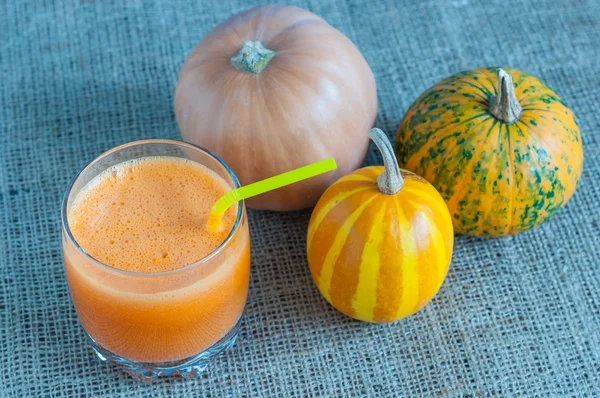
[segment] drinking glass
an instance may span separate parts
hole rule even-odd
[[[245,206],[243,202],[238,203],[235,223],[225,240],[211,253],[193,263],[168,272],[146,273],[126,271],[114,268],[95,259],[80,246],[69,229],[69,212],[79,192],[96,176],[112,166],[131,160],[155,156],[167,156],[183,158],[196,162],[215,172],[234,189],[241,185],[232,170],[219,158],[208,150],[186,143],[169,140],[145,140],[126,144],[108,151],[91,162],[76,176],[66,192],[62,207],[62,242],[65,271],[73,303],[91,346],[100,360],[117,364],[137,380],[149,382],[160,376],[179,375],[186,377],[198,375],[207,365],[210,359],[232,346],[237,338],[248,291],[250,262],[250,239]]]

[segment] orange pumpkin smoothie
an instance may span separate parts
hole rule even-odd
[[[84,328],[97,345],[130,361],[155,363],[181,360],[197,355],[216,343],[236,325],[244,309],[249,283],[250,245],[247,223],[242,203],[226,211],[220,231],[214,234],[207,230],[206,223],[210,208],[219,197],[232,188],[218,173],[192,160],[169,156],[147,156],[114,164],[82,183],[78,193],[70,192],[72,197],[63,210],[64,224],[63,243],[65,270],[74,305]]]

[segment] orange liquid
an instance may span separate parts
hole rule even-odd
[[[206,229],[208,214],[213,203],[230,188],[217,174],[195,162],[172,157],[149,157],[114,165],[90,181],[75,198],[67,216],[69,227],[75,240],[90,256],[109,267],[104,266],[87,257],[64,237],[63,242],[66,273],[74,304],[84,328],[96,342],[113,353],[132,360],[144,362],[159,362],[183,359],[198,354],[218,341],[233,327],[241,315],[246,301],[249,275],[249,237],[245,214],[233,237],[216,253],[198,264],[194,264],[213,252],[226,238],[234,225],[238,208],[234,205],[224,216],[221,229],[215,234]]]

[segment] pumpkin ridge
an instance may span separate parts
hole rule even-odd
[[[411,171],[404,169],[400,168],[400,172],[402,177],[405,181],[406,183],[406,180],[415,182],[420,183],[421,183],[427,180],[426,179],[415,173]]]
[[[533,111],[551,113],[549,114],[557,115],[557,113],[549,109],[537,108],[529,108],[523,107],[523,109],[521,109],[525,112],[526,111]]]
[[[516,189],[515,171],[513,153],[510,134],[510,129],[509,125],[506,125],[506,136],[508,152],[507,153],[507,158],[509,166],[510,187],[509,204],[507,214],[509,222],[506,225],[504,233],[508,235],[511,231],[513,225],[515,204],[515,187]]]
[[[336,181],[336,191],[344,191],[346,192],[351,191],[355,191],[359,189],[374,189],[375,182],[371,180],[360,180],[355,180]],[[327,198],[326,202],[330,202],[330,198]]]
[[[543,148],[552,148],[552,145],[549,145],[547,141],[544,138],[545,134],[544,133],[537,130],[537,127],[534,126],[529,124],[524,120],[519,120],[520,124],[521,123],[527,128],[529,136],[534,138],[538,142],[543,144]]]
[[[411,163],[415,158],[420,159],[432,148],[436,145],[438,145],[445,139],[449,139],[458,127],[463,125],[475,119],[482,117],[489,117],[488,112],[482,112],[482,113],[460,122],[453,126],[450,121],[445,125],[436,130],[425,139],[425,143],[421,145],[417,151],[407,159],[404,163],[408,169],[413,169],[417,166]],[[447,127],[452,127],[453,131],[451,132],[446,131]],[[399,155],[397,156],[401,159],[406,156]],[[402,145],[403,148],[409,145]],[[412,133],[408,139],[412,138]],[[440,137],[437,136],[439,132]]]
[[[497,86],[497,82],[495,82],[487,75],[486,74],[485,78],[490,84],[491,88],[492,86],[493,92],[489,91],[491,96],[497,96],[498,94]]]
[[[554,151],[549,154],[552,160],[551,165],[554,165],[554,170],[549,171],[547,167],[540,162],[539,156],[532,158],[532,162],[536,167],[535,172],[542,183],[545,179],[552,187],[552,193],[554,198],[560,198],[559,202],[549,203],[544,208],[537,208],[537,203],[546,201],[546,197],[540,198],[533,202],[532,209],[534,216],[532,220],[528,220],[527,213],[521,217],[521,224],[517,226],[522,230],[535,227],[552,215],[567,201],[567,187],[561,183],[561,179],[553,173],[563,170],[557,164],[563,161],[560,157],[556,159]],[[552,145],[550,145],[543,139],[544,135],[539,132],[537,128],[533,128],[523,121],[523,125],[528,128],[529,134],[532,137],[538,142],[544,144],[539,147],[547,153],[546,148],[552,148]],[[565,185],[570,179],[565,178]],[[540,219],[540,212],[545,213]]]
[[[440,83],[430,88],[431,93],[438,93],[445,96],[452,97],[462,97],[462,92],[458,89],[467,87],[471,87],[469,93],[475,96],[469,98],[476,98],[486,102],[491,95],[491,93],[487,86],[479,81],[470,76],[465,75],[455,79],[440,82]]]
[[[480,159],[476,156],[480,147],[489,137],[497,121],[495,118],[490,117],[479,125],[474,125],[469,129],[462,132],[465,137],[463,142],[461,144],[455,143],[445,151],[445,155],[452,154],[454,162],[455,161],[454,157],[461,155],[461,149],[463,144],[468,142],[473,147],[469,149],[470,157],[467,164],[461,168],[462,172],[461,174],[466,174],[465,171],[470,168],[474,167],[473,163]],[[455,184],[455,186],[450,193],[447,188],[444,190],[440,190],[441,195],[449,200],[453,196],[458,189],[459,191],[463,183]],[[486,126],[489,122],[491,124],[482,142],[477,143],[477,139],[482,133],[482,127]],[[438,167],[447,161],[447,157],[438,159],[436,163]],[[447,177],[442,174],[432,177],[432,183],[438,181],[438,177],[441,178]],[[451,153],[456,148],[460,149],[455,153]]]
[[[307,21],[314,21],[328,23],[323,19],[315,14],[310,13],[302,8],[294,6],[276,5],[263,5],[255,7],[257,9],[264,8],[268,8],[267,13],[260,15],[260,28],[255,40],[258,40],[264,43],[265,25],[265,21],[277,16],[292,9],[297,12],[301,12],[305,14],[302,18],[293,21],[281,29],[273,36],[268,40],[273,41],[282,34],[287,32],[290,28]],[[239,41],[243,41],[236,30],[235,32],[239,39]],[[240,21],[239,25],[243,25],[245,23]],[[246,11],[247,14],[252,9]]]
[[[310,147],[315,153],[313,156],[318,159],[322,159],[330,156],[326,151],[327,147],[320,136],[318,131],[302,129],[302,132],[310,134],[310,137],[301,137],[297,130],[288,137],[288,141],[292,138],[302,141],[306,141],[316,144]],[[283,105],[286,101],[275,101],[274,106],[263,106],[262,109],[267,109],[266,113],[270,118],[272,120],[278,120],[274,113],[278,112],[286,120],[294,119],[289,116],[293,113],[289,111]],[[282,142],[286,137],[280,134],[276,134],[271,140],[260,140],[263,144],[266,142],[268,146],[274,148],[273,152],[276,153],[278,148],[283,147]],[[297,159],[294,167],[300,167],[303,163],[303,159],[298,159],[299,155],[299,151],[294,151],[292,155]],[[307,87],[317,94],[317,90],[302,82]],[[285,71],[286,74],[291,75],[289,71],[282,69],[279,71]],[[262,112],[257,112],[257,114],[262,116]],[[295,75],[294,78],[300,81]],[[264,101],[264,98],[259,97]]]
[[[411,206],[413,210],[413,217],[417,212],[425,219],[427,230],[432,237],[427,242],[426,248],[418,245],[417,249],[421,255],[418,256],[419,272],[419,284],[417,306],[417,311],[424,307],[435,294],[442,284],[445,278],[445,274],[443,266],[450,263],[447,257],[447,251],[439,248],[446,241],[433,219],[434,215],[427,212],[427,207],[419,203],[413,203]],[[430,250],[438,257],[433,261],[430,254],[423,256],[425,252],[429,253]],[[427,275],[426,266],[430,273],[434,274],[432,279],[431,275]],[[436,266],[427,266],[434,262]],[[431,292],[431,287],[438,288]]]
[[[552,121],[561,125],[561,127],[567,130],[569,129],[568,125],[562,120],[562,115],[560,113],[553,109],[528,108],[527,108],[523,108],[523,116],[532,119],[535,117],[530,114],[535,112],[540,113],[548,117],[540,115],[538,117],[543,119],[552,118]],[[572,113],[570,116],[572,117]]]
[[[550,121],[549,117],[552,116],[552,124],[558,124],[566,131],[572,131],[567,122],[559,117],[562,116],[554,110],[548,109],[544,111],[544,116],[540,115],[538,118],[540,123],[545,124],[542,122]],[[529,128],[536,131],[534,135],[538,136],[537,130],[549,131],[553,133],[552,135],[554,135],[556,128],[552,129],[546,129],[541,127],[536,124],[533,128]],[[576,123],[572,114],[570,114],[572,123],[576,126]],[[572,137],[566,137],[570,142],[577,141],[577,139],[573,141]],[[529,118],[531,122],[534,118],[528,114],[528,118]],[[538,109],[537,112],[541,112]],[[543,135],[548,135],[547,133]],[[541,132],[539,135],[542,135]]]
[[[500,152],[503,146],[499,145],[502,140],[502,129],[503,125],[509,126],[499,120],[496,120],[498,125],[498,134],[492,135],[490,130],[490,137],[494,137],[495,139],[494,145],[489,144],[486,139],[477,149],[478,155],[478,166],[480,166],[480,170],[476,171],[474,169],[474,174],[479,176],[478,182],[479,190],[485,198],[490,188],[493,190],[494,185],[493,184],[488,177],[490,171],[497,171],[499,163],[501,159],[501,153],[495,153],[492,152],[488,154],[489,158],[484,160],[483,155],[486,151],[486,148],[490,147],[499,148],[498,151]],[[479,204],[480,209],[480,213],[476,223],[477,228],[481,229],[485,229],[485,223],[488,218],[493,205],[495,204],[494,201],[484,201]],[[482,173],[481,170],[487,170],[489,173]],[[496,127],[492,124],[491,131]]]
[[[534,106],[541,106],[540,102],[546,105],[550,105],[555,104],[567,109],[562,100],[556,96],[549,93],[533,93],[527,92],[525,93],[521,93],[520,96],[519,101],[523,108],[526,108]]]
[[[373,179],[367,176],[360,174],[353,173],[345,176],[339,179],[336,183],[347,182],[363,182],[361,181],[369,182],[373,182]]]
[[[320,273],[317,278],[319,289],[327,301],[331,302],[331,298],[330,291],[334,268],[341,251],[348,237],[348,233],[369,204],[377,197],[374,195],[349,215],[347,219],[338,231],[331,246],[328,251]]]
[[[292,73],[292,71],[282,68],[280,68],[280,73],[285,76],[292,79],[297,82],[303,87],[314,94],[314,98],[318,98],[322,97],[318,89],[299,77],[296,73]],[[312,135],[309,139],[308,137],[307,140],[313,143],[318,143],[321,145],[314,145],[312,146],[314,150],[318,150],[320,153],[317,155],[322,158],[328,157],[324,152],[327,147],[320,136],[318,131],[311,131]],[[349,140],[343,140],[341,141],[346,148],[347,152],[351,152],[354,148],[354,143]],[[278,106],[281,110],[282,114],[290,114],[290,112],[285,112],[283,106]],[[337,145],[341,144],[338,140]],[[313,82],[317,82],[314,79]],[[287,116],[286,119],[290,119]]]
[[[318,86],[321,86],[320,82],[321,82],[323,78],[315,78],[313,75],[312,79],[307,78],[305,79],[300,78],[297,71],[293,72],[287,69],[280,68],[280,72],[287,77],[296,81],[301,85],[306,88],[313,93],[315,98],[322,98],[323,96],[319,89],[308,83],[310,81]],[[351,152],[354,147],[353,142],[346,140],[342,140],[343,145]],[[327,76],[329,72],[324,68],[320,66],[315,65],[313,70],[318,70],[322,72],[323,76]],[[361,90],[358,85],[354,86],[355,95],[359,98],[361,97]],[[367,107],[364,103],[361,109],[365,113],[365,118],[368,113]],[[324,79],[329,82],[330,79]],[[340,145],[340,142],[337,142],[337,145]]]
[[[497,82],[495,79],[498,67],[497,65],[492,67],[483,67],[477,68],[463,72],[469,77],[470,77],[477,82],[484,86],[487,86],[481,81],[486,81],[490,83],[489,86],[494,88]]]
[[[405,187],[402,189],[407,191],[405,192],[411,194],[415,197],[398,198],[409,203],[417,204],[420,203],[418,200],[419,199],[426,201],[431,204],[431,203],[435,203],[437,206],[437,198],[430,194],[422,190],[420,191],[416,189],[409,187]],[[430,204],[430,209],[437,212],[442,213],[442,209],[447,211],[447,207],[446,209],[439,207],[434,207]]]
[[[380,251],[384,238],[384,234],[381,228],[387,208],[385,199],[381,204],[381,208],[371,223],[371,228],[368,234],[368,239],[364,246],[362,251],[358,268],[359,272],[357,285],[350,303],[355,310],[355,316],[359,319],[369,321],[374,318],[374,311],[377,301],[377,288],[379,280],[379,271],[381,264],[381,255]]]
[[[431,210],[431,214],[425,213],[433,224],[432,225],[436,227],[444,239],[443,240],[444,243],[447,262],[444,264],[447,270],[451,261],[454,242],[454,230],[452,217],[443,198],[435,188],[430,184],[428,184],[433,193],[437,194],[437,197],[430,197],[425,201],[419,202],[420,208],[428,208]],[[438,228],[439,224],[449,227],[445,229]],[[433,203],[439,203],[439,206],[432,206]],[[443,276],[445,279],[445,272]]]
[[[490,76],[495,76],[496,70],[498,68],[479,68],[479,69],[468,71],[463,72],[458,74],[457,77],[459,77],[456,81],[456,86],[459,86],[465,82],[473,84],[478,87],[480,87],[485,96],[488,97],[493,96],[496,89],[496,82],[490,79]],[[489,82],[491,89],[485,84],[485,81]]]
[[[259,23],[259,28],[256,33],[257,33],[255,37],[248,40],[255,40],[264,43],[264,37],[266,29],[265,25],[268,20],[277,16],[286,8],[280,6],[278,7],[264,7],[268,11],[262,15],[261,15]]]
[[[507,226],[505,230],[507,234],[515,234],[522,231],[527,229],[527,225],[523,222],[524,218],[522,213],[519,217],[518,223],[515,222],[515,215],[513,215],[512,224]],[[523,130],[518,122],[512,125],[517,129],[526,140],[529,139],[530,133],[527,129]],[[515,176],[515,189],[519,183],[516,180],[516,173]],[[513,205],[515,199],[513,197]],[[514,194],[514,190],[512,193]]]
[[[419,274],[417,271],[418,266],[417,261],[418,254],[416,244],[411,235],[410,221],[406,213],[400,204],[397,196],[394,196],[394,201],[397,209],[398,221],[398,225],[400,232],[400,242],[403,256],[401,265],[402,275],[402,294],[398,308],[396,307],[395,318],[401,317],[405,314],[413,313],[418,304],[418,298]]]
[[[368,241],[372,238],[374,232],[381,228],[381,224],[374,226],[372,220],[380,216],[381,202],[379,195],[373,195],[377,198],[370,202],[358,217],[356,221],[348,231],[347,237],[341,248],[340,253],[333,266],[333,272],[329,290],[331,301],[337,309],[351,317],[356,317],[357,308],[353,304],[353,300],[360,281],[360,268],[357,269],[358,272],[345,272],[347,264],[353,263],[360,267]],[[367,267],[371,266],[370,260],[373,260],[373,254],[370,254],[365,265]],[[365,233],[367,231],[372,233]]]
[[[445,242],[442,232],[437,227],[434,221],[430,217],[426,215],[427,222],[429,223],[429,229],[433,235],[432,244],[434,248],[434,252],[440,252],[440,258],[442,257],[441,254],[443,254],[443,262],[440,262],[436,270],[437,281],[433,285],[434,289],[428,295],[424,288],[420,296],[420,301],[419,310],[423,308],[437,293],[442,286],[447,274],[452,255],[452,247],[445,248],[447,250],[438,250],[441,245],[440,241]]]
[[[336,206],[350,198],[356,194],[366,191],[372,188],[368,187],[361,187],[353,190],[342,192],[335,195],[326,202],[318,206],[318,212],[311,219],[311,224],[310,228],[308,232],[307,244],[311,244],[315,234],[318,228],[322,222],[327,216],[331,210],[333,210]]]
[[[322,23],[329,25],[325,20],[319,17],[315,13],[314,17],[310,16],[307,16],[299,20],[295,21],[291,24],[280,30],[277,34],[273,36],[270,40],[272,42],[281,35],[285,33],[289,33],[290,30],[299,26],[303,25],[307,23],[315,22]],[[291,6],[289,7],[295,7]]]
[[[379,166],[373,165],[374,166],[370,166],[359,168],[348,175],[352,175],[356,174],[370,178],[375,184],[378,177],[378,176],[381,172],[383,170],[383,166]]]
[[[385,234],[383,243],[385,246],[387,240],[392,240],[391,246],[395,249],[394,255],[391,260],[386,263],[387,255],[384,251],[380,254],[382,264],[387,266],[380,267],[377,277],[376,303],[373,309],[373,322],[386,322],[395,318],[397,308],[401,305],[404,294],[404,289],[403,276],[404,272],[402,262],[400,258],[403,254],[400,245],[400,250],[398,250],[399,242],[399,235]],[[399,208],[397,195],[389,196],[394,207],[389,209],[397,215]],[[399,223],[395,223],[397,229]]]
[[[529,132],[526,130],[524,131],[519,124],[520,123],[516,123],[512,125],[517,129],[518,129],[521,134],[521,135],[526,141],[529,137]]]
[[[457,202],[465,195],[461,195],[463,186],[467,180],[468,177],[473,174],[473,169],[478,159],[476,156],[472,156],[468,163],[462,170],[461,177],[459,181],[454,185],[453,190],[454,192],[452,196],[447,198],[448,207],[453,217],[457,217]],[[487,134],[483,141],[480,145],[485,144],[490,136],[495,127],[499,123],[498,119],[492,118],[493,121],[491,126],[488,130]],[[460,229],[466,229],[464,224],[467,220],[463,219],[461,220],[456,220],[464,227]]]
[[[485,87],[471,83],[464,81],[461,83],[472,87],[480,91],[484,95],[477,97],[484,101],[488,102],[490,97],[493,96]]]
[[[371,180],[362,180],[358,179],[355,180],[336,181],[336,191],[345,191],[345,192],[358,190],[359,189],[366,189],[364,188],[374,189],[375,182]],[[331,194],[326,197],[326,202],[329,202],[331,198],[335,197],[335,193],[332,189]]]

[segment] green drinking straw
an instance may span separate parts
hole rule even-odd
[[[217,200],[210,212],[207,224],[209,231],[216,232],[220,227],[221,221],[224,214],[233,204],[239,201],[301,181],[336,169],[337,166],[334,158],[330,158],[305,166],[250,184],[230,191]]]

